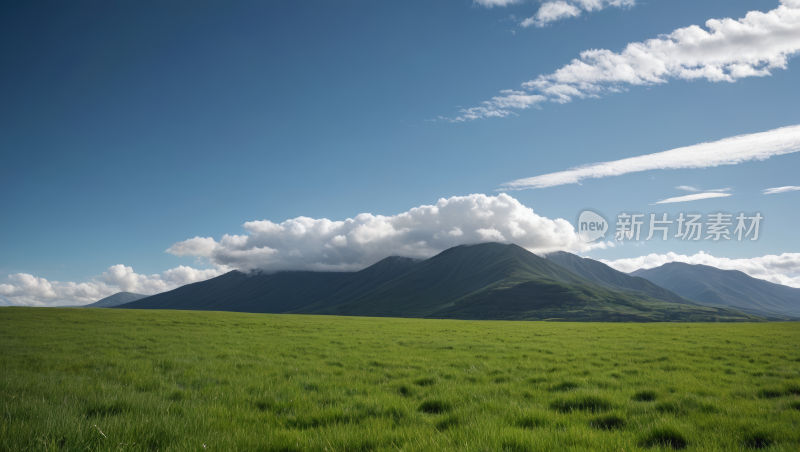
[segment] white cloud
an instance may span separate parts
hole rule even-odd
[[[486,7],[491,8],[495,6],[503,7],[520,3],[524,0],[474,0],[474,4]]]
[[[524,20],[519,24],[524,28],[534,25],[537,27],[543,27],[555,21],[579,16],[583,10],[590,12],[604,9],[607,7],[630,7],[635,6],[635,0],[572,0],[570,1],[560,0],[546,2],[542,5],[535,15]]]
[[[704,193],[700,193],[678,197],[670,198],[658,201],[654,204],[661,204],[683,202],[691,201],[714,198],[727,197],[732,195],[728,193],[710,192],[706,192]]]
[[[780,187],[765,189],[763,194],[774,194],[787,192],[800,190],[800,187],[794,186],[786,186],[784,187]]]
[[[521,24],[522,27],[527,27],[533,25],[537,27],[543,27],[552,22],[567,18],[580,16],[581,11],[579,8],[562,0],[544,3],[537,12],[535,16],[525,19]]]
[[[621,259],[612,261],[600,259],[600,261],[620,271],[629,273],[638,269],[651,269],[672,262],[678,262],[707,265],[726,270],[738,270],[753,277],[784,285],[800,288],[800,258],[800,253],[784,253],[780,255],[773,255],[744,259],[733,259],[718,257],[702,252],[690,256],[677,254],[672,252],[665,254],[651,254],[635,258]]]
[[[267,271],[293,270],[332,271],[357,271],[393,254],[417,258],[428,258],[452,246],[490,241],[512,242],[538,253],[560,250],[578,251],[610,246],[604,242],[589,246],[578,239],[572,225],[564,219],[552,220],[535,214],[533,210],[507,194],[492,196],[475,194],[467,196],[441,199],[434,205],[424,205],[393,216],[375,215],[364,213],[343,221],[298,217],[278,224],[267,220],[248,222],[243,225],[248,235],[224,235],[208,255],[203,247],[197,247],[198,256],[208,256],[212,263],[242,270],[258,268]],[[177,243],[166,251],[172,253],[193,248]]]
[[[651,170],[708,168],[723,165],[731,165],[753,160],[765,160],[771,157],[800,151],[800,124],[764,132],[738,136],[717,141],[684,147],[662,152],[607,162],[584,165],[563,171],[517,180],[501,184],[508,189],[542,188],[575,183],[588,178],[601,178]]]
[[[706,22],[706,28],[695,25],[675,30],[671,33],[643,42],[630,43],[620,54],[604,49],[593,49],[582,52],[579,58],[550,74],[544,74],[521,85],[527,89],[558,103],[566,103],[575,98],[583,99],[626,90],[628,86],[648,86],[666,83],[671,79],[721,81],[731,82],[747,77],[771,75],[771,69],[787,69],[788,59],[800,50],[800,0],[782,0],[780,6],[768,12],[751,11],[742,19],[711,19]],[[497,97],[467,116],[468,109],[462,110],[462,115],[451,120],[460,121],[482,118],[507,116],[512,112],[494,105],[500,103]],[[580,5],[586,9],[604,5],[623,6],[626,2],[602,2],[598,0],[584,0],[569,5]],[[542,6],[567,14],[553,6],[564,1],[546,3]],[[539,24],[535,17],[525,20],[526,25]]]
[[[676,189],[678,189],[686,191],[693,191],[695,192],[700,191],[699,189],[691,186],[687,186],[684,185],[676,187]]]
[[[177,243],[167,250],[170,253],[179,256],[190,255],[206,257],[210,255],[216,243],[214,239],[210,237],[205,238],[197,236],[192,239]]]
[[[50,281],[29,274],[19,273],[8,276],[10,284],[0,284],[0,294],[13,304],[31,306],[51,306],[84,305],[123,291],[150,295],[174,289],[183,285],[204,280],[218,276],[229,270],[223,267],[216,269],[200,270],[182,266],[157,274],[148,276],[134,273],[131,267],[116,265],[111,267],[100,276],[95,277],[91,281],[82,283]]]

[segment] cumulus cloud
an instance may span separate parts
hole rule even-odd
[[[19,273],[8,276],[9,284],[0,284],[0,293],[10,304],[29,306],[67,306],[88,304],[122,291],[150,295],[174,289],[183,285],[204,280],[218,276],[230,270],[224,267],[214,269],[200,270],[184,266],[165,271],[160,275],[156,274],[148,276],[134,273],[132,268],[120,264],[110,267],[103,274],[83,283],[50,281],[29,274]]]
[[[654,254],[633,258],[614,260],[608,260],[600,259],[600,261],[620,271],[628,273],[640,269],[651,269],[672,262],[681,262],[691,264],[699,264],[711,266],[725,270],[738,270],[753,277],[784,285],[800,288],[800,258],[800,253],[784,253],[780,255],[768,255],[760,257],[741,259],[732,259],[714,256],[702,251],[694,255],[680,255],[672,252],[665,254]]]
[[[786,186],[784,187],[780,187],[765,189],[763,194],[775,194],[787,192],[800,190],[800,187],[794,186]]]
[[[700,193],[670,198],[658,201],[654,204],[661,204],[683,202],[691,201],[714,198],[727,197],[732,195],[728,193],[712,192],[706,192],[704,193]]]
[[[732,137],[713,142],[694,145],[656,153],[613,161],[585,165],[558,172],[512,181],[501,185],[507,189],[543,188],[567,184],[578,183],[583,179],[609,177],[650,170],[683,169],[694,169],[736,164],[753,160],[765,160],[771,157],[800,151],[800,125],[763,132]]]
[[[196,238],[175,244],[166,251],[174,254],[195,248],[198,256],[206,256],[213,264],[242,270],[259,269],[266,271],[297,270],[326,271],[353,271],[362,269],[392,254],[417,258],[428,258],[452,246],[494,241],[517,244],[539,254],[559,250],[577,251],[610,246],[605,242],[588,245],[579,240],[572,225],[564,219],[552,220],[535,214],[533,210],[507,194],[492,196],[476,194],[467,196],[441,199],[434,205],[424,205],[393,216],[374,215],[366,213],[341,221],[300,217],[276,223],[266,220],[247,222],[243,226],[247,233],[242,235],[224,235],[208,254],[205,247],[195,247]]]
[[[693,80],[702,79],[714,82],[733,82],[742,78],[770,76],[773,69],[786,69],[790,57],[800,51],[800,0],[783,0],[777,8],[767,12],[751,11],[743,18],[737,20],[728,18],[707,20],[705,28],[695,25],[675,30],[670,33],[648,41],[630,43],[620,54],[602,48],[583,51],[579,58],[550,74],[544,74],[522,84],[523,88],[558,103],[566,103],[576,98],[583,99],[626,90],[629,86],[648,86],[667,83],[671,79]],[[508,116],[509,113],[495,114],[502,109],[494,105],[499,99],[495,98],[467,116],[468,109],[461,110],[462,115],[444,119],[455,122],[484,118]],[[542,5],[553,11],[554,16],[566,17],[575,11],[558,5],[562,3],[575,8],[579,5],[585,9],[619,2],[603,2],[599,0],[590,0],[568,3],[560,0]],[[538,14],[524,22],[529,25],[543,23],[537,20]]]

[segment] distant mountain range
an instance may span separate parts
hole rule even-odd
[[[772,318],[783,318],[800,319],[800,289],[778,284],[755,278],[736,270],[723,270],[709,266],[672,262],[656,268],[633,272],[629,275],[641,277],[682,296],[706,305],[730,307],[745,312]]]
[[[645,294],[656,299],[668,302],[693,304],[692,300],[685,298],[646,279],[618,271],[603,263],[589,258],[585,258],[566,252],[555,252],[546,255],[547,259],[587,279],[608,289],[628,292]]]
[[[546,319],[612,321],[744,321],[758,318],[731,308],[703,306],[641,279],[624,274],[600,263],[565,253],[558,253],[542,258],[516,245],[486,243],[451,248],[429,259],[420,261],[395,256],[387,258],[361,271],[334,273],[293,271],[268,274],[233,272],[205,281],[187,285],[174,290],[117,306],[128,309],[168,309],[376,316],[471,319]]]
[[[138,294],[129,292],[120,292],[90,304],[81,306],[79,307],[104,308],[112,307],[139,300],[147,297],[147,295]]]

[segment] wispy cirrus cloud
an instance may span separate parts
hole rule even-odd
[[[482,6],[489,8],[492,8],[496,6],[501,7],[510,6],[508,5],[518,4],[523,2],[523,0],[474,0],[474,4]]]
[[[709,168],[722,165],[732,165],[754,160],[765,160],[771,157],[800,151],[800,125],[757,133],[732,137],[717,141],[684,147],[662,152],[613,161],[585,165],[562,171],[508,182],[501,185],[505,190],[514,190],[532,188],[543,188],[578,183],[583,179],[609,177],[650,170]]]
[[[786,186],[784,187],[780,187],[765,189],[763,194],[775,194],[787,192],[800,190],[800,187],[796,186]]]
[[[787,69],[789,58],[800,52],[800,0],[782,0],[777,8],[767,12],[751,11],[743,18],[737,20],[728,18],[707,20],[705,28],[692,25],[648,41],[630,43],[620,54],[604,49],[585,50],[579,58],[550,74],[543,74],[521,85],[533,95],[543,96],[534,103],[549,101],[566,104],[574,99],[596,98],[605,94],[623,91],[632,86],[648,86],[668,83],[671,79],[692,80],[702,79],[713,82],[733,82],[742,78],[770,76],[773,69]],[[459,122],[485,118],[510,116],[514,107],[499,107],[501,96],[483,103],[480,107],[462,109],[457,117],[441,119],[452,122]],[[585,9],[607,3],[596,0],[590,0],[568,3],[560,0],[546,3],[542,7],[550,11],[553,19],[575,16],[579,4]],[[547,24],[544,12],[542,18],[532,17],[523,22],[529,25]]]
[[[662,204],[684,202],[706,199],[727,197],[732,195],[728,193],[712,192],[705,192],[703,193],[699,193],[677,197],[670,198],[658,201],[654,204]]]

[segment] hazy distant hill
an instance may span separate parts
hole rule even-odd
[[[545,255],[547,259],[583,277],[608,289],[642,293],[659,300],[668,302],[693,304],[693,302],[644,278],[634,276],[618,271],[603,263],[589,258],[584,258],[568,252],[556,252]]]
[[[482,319],[552,319],[635,321],[702,320],[749,320],[754,318],[736,311],[660,300],[643,293],[611,290],[515,245],[487,244],[454,247],[424,261],[398,257],[389,257],[361,271],[352,273],[284,272],[270,274],[234,272],[120,306],[133,309],[176,309],[282,313],[286,312],[342,315]]]
[[[635,271],[631,274],[644,278],[687,298],[707,305],[731,307],[760,315],[785,316],[796,318],[800,317],[800,289],[773,283],[752,277],[740,271],[734,270],[723,270],[709,266],[672,262],[653,269]]]
[[[148,296],[129,292],[120,292],[90,304],[81,306],[81,307],[104,308],[112,307],[142,299]]]

